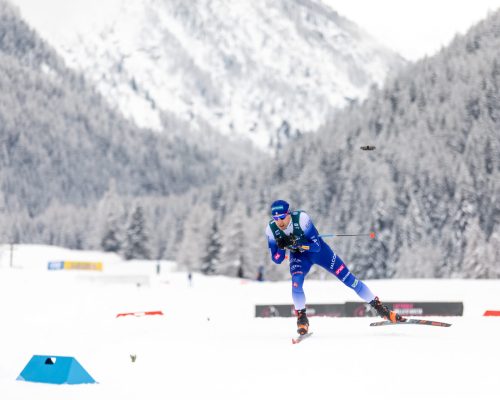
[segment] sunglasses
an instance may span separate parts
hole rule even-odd
[[[283,213],[285,214],[273,215],[272,217],[275,221],[282,220],[283,220],[287,217],[288,213]]]

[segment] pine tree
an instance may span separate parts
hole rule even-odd
[[[183,221],[183,227],[182,236],[178,245],[176,257],[178,268],[182,270],[195,271],[201,271],[202,265],[203,250],[207,248],[211,225],[204,221],[212,221],[213,216],[213,212],[207,203],[197,204],[194,200],[191,202],[186,201],[183,208],[189,210]]]
[[[126,239],[124,251],[124,256],[127,260],[134,259],[150,259],[150,253],[148,245],[149,239],[146,230],[144,214],[143,210],[141,206],[137,206],[132,214],[130,222],[126,232]]]
[[[247,220],[245,213],[245,206],[241,203],[237,203],[233,205],[233,210],[229,213],[224,221],[224,229],[221,233],[221,240],[222,246],[220,260],[219,272],[229,276],[237,276],[238,269],[244,265],[246,257],[244,254],[246,231],[248,229]]]
[[[99,242],[95,244],[103,250],[107,252],[118,252],[122,249],[123,241],[122,225],[123,206],[118,195],[116,187],[116,183],[112,181],[107,191],[99,203],[98,208],[98,222],[97,233]]]
[[[119,238],[119,229],[118,224],[116,219],[111,219],[113,220],[109,220],[104,234],[101,240],[100,246],[103,251],[107,252],[119,252],[121,248],[121,242]]]
[[[221,245],[219,228],[216,219],[214,218],[212,223],[204,256],[202,258],[202,272],[206,274],[216,274],[218,267],[220,258],[220,254],[222,245]]]

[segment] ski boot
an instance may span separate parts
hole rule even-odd
[[[393,311],[388,309],[388,307],[382,304],[378,297],[375,297],[369,304],[376,310],[379,316],[390,321],[394,323],[402,321],[401,322],[405,320],[402,316],[397,313]]]
[[[303,335],[307,333],[308,333],[309,323],[306,313],[306,309],[304,307],[304,309],[296,311],[297,315],[297,332],[299,335]]]

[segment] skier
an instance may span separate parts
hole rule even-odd
[[[335,276],[347,286],[353,289],[363,300],[371,305],[382,318],[395,322],[405,320],[401,316],[384,305],[380,301],[362,281],[352,274],[342,260],[323,240],[319,235],[308,214],[299,210],[291,212],[289,204],[283,200],[275,200],[271,206],[271,214],[273,219],[269,221],[266,231],[271,257],[274,263],[281,264],[285,258],[286,249],[290,251],[290,272],[292,279],[292,297],[297,317],[297,332],[301,335],[308,333],[309,323],[306,313],[306,301],[303,286],[304,280],[312,265],[316,263]]]

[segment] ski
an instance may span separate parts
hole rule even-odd
[[[370,323],[370,326],[384,326],[388,325],[409,324],[425,325],[436,326],[445,327],[449,327],[453,324],[441,322],[422,319],[414,319],[408,318],[410,319],[406,319],[403,321],[393,322],[385,320],[383,321],[376,322]]]
[[[299,335],[298,337],[294,338],[292,338],[292,344],[297,344],[309,337],[314,333],[312,332],[310,332],[303,335]]]

